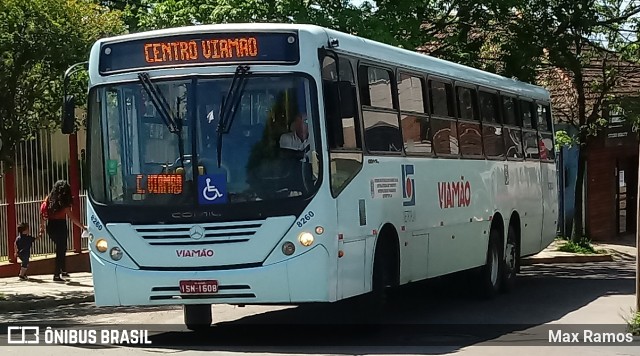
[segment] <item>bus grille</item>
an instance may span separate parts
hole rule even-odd
[[[176,246],[181,245],[208,245],[232,243],[245,242],[250,240],[262,226],[262,221],[257,222],[228,223],[216,224],[180,225],[166,225],[160,226],[156,225],[138,226],[133,227],[139,235],[151,245],[172,245]],[[199,230],[195,237],[191,237],[192,229],[197,226],[201,227],[202,229],[194,229]]]

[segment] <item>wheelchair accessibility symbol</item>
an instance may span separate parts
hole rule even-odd
[[[211,204],[226,203],[227,200],[226,195],[226,176],[223,174],[214,174],[212,175],[203,175],[198,177],[199,202],[202,204]]]
[[[210,185],[211,179],[206,177],[205,182],[206,180],[206,185],[203,190],[202,193],[203,198],[207,200],[212,201],[223,196],[223,194],[219,192],[219,191],[216,186],[212,185]]]

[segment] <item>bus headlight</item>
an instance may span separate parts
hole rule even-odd
[[[98,239],[95,244],[97,250],[102,253],[108,250],[108,244],[106,240],[104,239]]]
[[[123,254],[122,250],[118,247],[113,247],[110,251],[110,255],[113,260],[117,261],[121,259],[123,255]]]
[[[314,240],[314,238],[312,234],[308,232],[302,232],[298,237],[299,242],[304,246],[308,246],[307,247],[313,244]]]

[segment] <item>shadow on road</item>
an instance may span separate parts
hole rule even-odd
[[[3,322],[20,323],[35,321],[42,323],[49,323],[59,325],[86,325],[86,322],[82,322],[83,317],[124,313],[135,313],[159,311],[165,311],[181,309],[177,306],[139,307],[96,307],[93,302],[80,303],[63,305],[58,305],[54,307],[47,306],[46,303],[42,305],[37,305],[37,299],[34,299],[35,303],[31,310],[7,312],[3,317]],[[76,297],[73,292],[69,292],[65,296],[70,299]],[[82,294],[77,296],[81,297],[86,295]]]
[[[173,349],[238,351],[243,352],[361,354],[366,346],[366,353],[421,353],[449,353],[463,347],[498,338],[557,320],[569,313],[577,310],[600,297],[610,295],[627,295],[635,293],[634,268],[632,261],[619,261],[585,264],[539,265],[523,267],[516,290],[508,294],[503,294],[492,300],[480,300],[473,294],[468,273],[418,283],[402,288],[395,294],[392,306],[382,310],[368,310],[360,306],[361,300],[356,298],[332,304],[310,304],[289,309],[253,315],[231,322],[218,323],[204,332],[189,332],[182,326],[176,326],[180,331],[162,332],[151,336],[153,347]]]
[[[403,354],[429,353],[440,354],[455,352],[464,347],[493,340],[511,340],[511,345],[516,345],[513,336],[532,335],[531,328],[552,322],[580,309],[600,297],[612,295],[633,295],[635,291],[635,259],[621,259],[617,261],[579,264],[537,265],[523,267],[515,290],[491,300],[479,300],[473,292],[473,279],[471,274],[459,274],[404,286],[394,293],[391,305],[383,309],[367,309],[361,297],[334,303],[307,304],[298,307],[252,315],[234,321],[218,323],[203,332],[190,332],[182,325],[134,325],[139,328],[150,330],[152,345],[139,345],[145,349],[195,350],[210,350],[261,353],[339,354],[343,355],[396,353]],[[96,307],[90,302],[35,310],[27,312],[6,312],[2,318],[13,323],[32,321],[84,328],[96,326],[83,321],[87,317],[113,314],[179,310],[180,306],[144,307]],[[123,324],[127,330],[135,327],[119,317],[112,325]]]

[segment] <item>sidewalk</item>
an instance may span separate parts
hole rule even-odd
[[[551,243],[549,247],[534,256],[527,257],[522,259],[521,265],[545,264],[554,263],[578,263],[597,262],[612,261],[617,258],[635,258],[637,251],[634,246],[635,236],[633,242],[626,238],[619,244],[595,243],[592,244],[596,251],[605,249],[606,253],[594,254],[580,254],[558,251],[558,247],[562,246],[567,241],[561,240],[556,240]]]
[[[66,282],[54,282],[51,275],[41,275],[30,277],[30,281],[22,281],[15,277],[0,278],[0,312],[35,310],[53,306],[86,302],[92,302],[94,298],[92,275],[83,271],[78,273],[72,273]],[[562,241],[555,241],[549,247],[538,254],[521,260],[523,265],[558,263],[578,263],[610,261],[621,259],[635,261],[636,255],[635,239],[628,238],[618,244],[594,244],[597,250],[602,249],[606,250],[607,254],[584,255],[555,251]]]
[[[29,277],[29,281],[23,281],[15,277],[0,278],[0,313],[10,311],[20,311],[37,310],[60,305],[71,304],[86,302],[92,302],[94,298],[92,275],[86,272],[79,273],[71,273],[70,277],[66,277],[67,282],[54,282],[51,275],[40,275]]]

